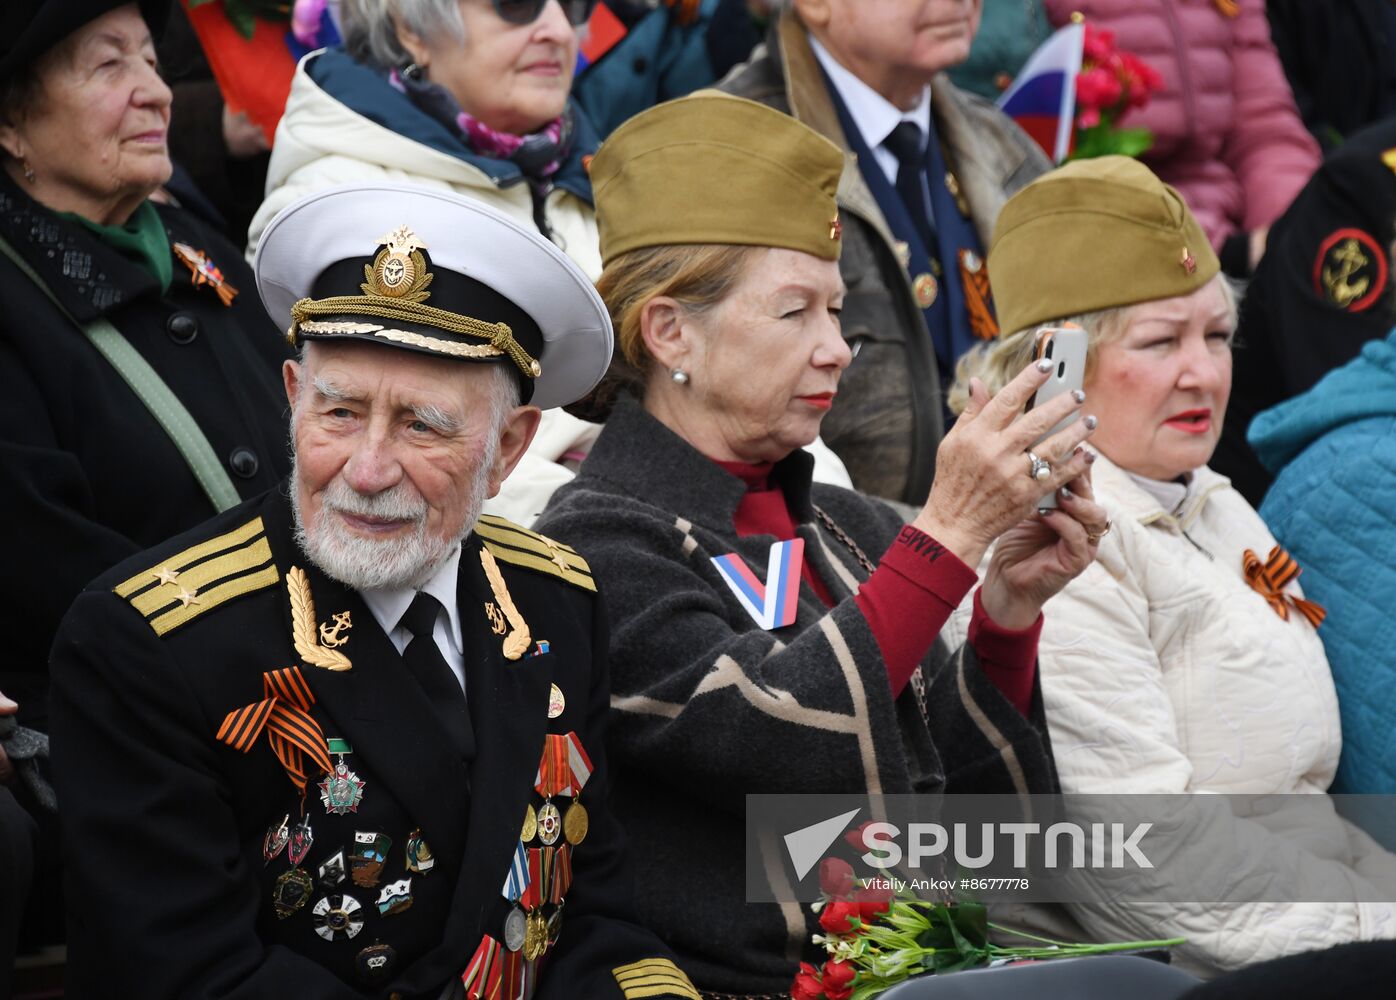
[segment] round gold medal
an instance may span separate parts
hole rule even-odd
[[[537,817],[533,805],[527,805],[521,833],[521,839],[523,843],[527,844],[532,842],[537,832]]]
[[[938,282],[930,273],[923,273],[916,276],[913,281],[913,290],[918,306],[924,309],[929,308],[936,300],[938,293]]]
[[[383,254],[377,263],[377,276],[383,292],[391,297],[401,295],[410,289],[416,277],[416,266],[409,255],[400,251]]]
[[[563,830],[567,843],[578,846],[585,838],[589,830],[589,818],[585,807],[578,801],[574,801],[569,807],[563,819]]]

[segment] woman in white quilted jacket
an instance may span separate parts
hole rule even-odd
[[[1086,328],[1090,343],[1084,388],[1090,411],[1099,417],[1092,485],[1113,519],[1095,564],[1054,598],[1039,645],[1042,691],[1063,791],[1081,793],[1325,794],[1342,749],[1337,700],[1319,629],[1323,610],[1305,599],[1284,554],[1257,513],[1207,462],[1215,448],[1229,397],[1236,303],[1209,242],[1177,192],[1133,159],[1109,157],[1076,162],[1036,180],[1008,202],[999,218],[988,260],[1001,328],[1013,332],[965,357],[956,396],[977,376],[993,392],[1031,356],[1035,330],[1067,320]],[[1073,903],[1072,913],[1095,937],[1185,936],[1180,961],[1203,974],[1354,940],[1396,937],[1396,905],[1369,900],[1396,900],[1396,858],[1336,813],[1326,798],[1273,799],[1269,811],[1227,812],[1229,829],[1207,832],[1229,848],[1216,890],[1229,903]],[[1169,832],[1183,862],[1196,831]]]

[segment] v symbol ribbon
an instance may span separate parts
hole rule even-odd
[[[761,629],[771,630],[792,624],[795,620],[803,559],[804,539],[797,538],[776,543],[771,546],[765,582],[759,580],[739,555],[734,553],[711,558],[712,562],[737,599]]]

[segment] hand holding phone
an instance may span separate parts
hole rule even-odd
[[[1056,363],[1047,381],[1037,391],[1028,405],[1027,410],[1043,405],[1062,394],[1080,390],[1083,382],[1089,343],[1088,333],[1077,325],[1057,327],[1045,327],[1037,331],[1035,341],[1034,362],[1046,358]],[[1034,446],[1064,429],[1081,416],[1078,409],[1058,422],[1034,442]],[[1055,490],[1042,498],[1037,505],[1040,512],[1058,507]],[[1049,462],[1058,456],[1041,456]]]

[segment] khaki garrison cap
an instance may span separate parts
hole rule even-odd
[[[1221,268],[1211,244],[1178,192],[1133,158],[1109,156],[1072,162],[1035,180],[1007,201],[998,218],[987,261],[1001,330],[1009,334],[1048,321],[1109,308],[1189,294],[1210,281]]]
[[[650,108],[624,123],[603,143],[590,166],[604,264],[637,248],[684,244],[744,245],[793,249],[836,261],[842,244],[836,197],[844,156],[835,144],[791,117],[753,101],[707,90]]]

